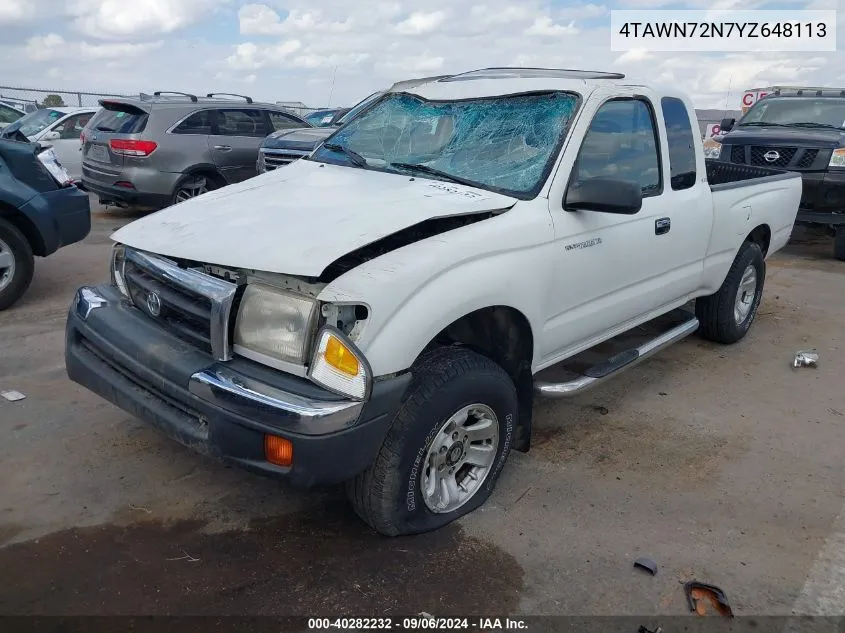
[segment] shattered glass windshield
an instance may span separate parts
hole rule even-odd
[[[390,95],[334,134],[312,157],[316,160],[331,160],[361,167],[453,181],[523,197],[533,197],[540,188],[578,104],[578,96],[572,93],[548,92],[454,101],[427,101],[415,95],[400,93]]]

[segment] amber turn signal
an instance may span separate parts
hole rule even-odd
[[[284,467],[291,467],[293,460],[293,446],[291,441],[287,439],[271,435],[265,435],[264,443],[265,459],[269,462],[276,465]]]

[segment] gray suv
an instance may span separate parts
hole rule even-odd
[[[275,131],[311,126],[302,119],[272,104],[255,103],[251,98],[238,95],[209,94],[204,99],[185,93],[156,92],[152,96],[143,94],[136,98],[110,98],[99,101],[102,107],[82,132],[82,182],[85,189],[97,194],[102,203],[153,209],[159,209],[206,192],[256,175],[257,150],[265,137]]]

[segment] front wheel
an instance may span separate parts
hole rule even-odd
[[[22,296],[29,286],[32,280],[34,271],[34,260],[31,247],[25,236],[12,224],[0,218],[0,312],[10,307]]]
[[[475,352],[455,347],[440,348],[428,355],[412,369],[413,379],[374,463],[363,473],[347,484],[348,496],[358,515],[378,532],[389,536],[427,532],[447,524],[481,506],[491,494],[510,452],[518,413],[516,390],[509,376],[496,364]]]
[[[695,306],[696,315],[700,322],[699,333],[703,338],[716,342],[728,344],[738,342],[746,335],[757,313],[762,296],[766,270],[763,254],[758,244],[744,241],[721,287],[715,294],[697,299]]]

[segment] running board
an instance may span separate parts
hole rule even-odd
[[[624,370],[632,367],[661,350],[685,338],[695,332],[699,326],[698,318],[693,318],[644,343],[640,346],[623,351],[588,369],[575,379],[565,382],[535,381],[535,393],[539,396],[550,398],[564,398],[574,396],[600,384]]]

